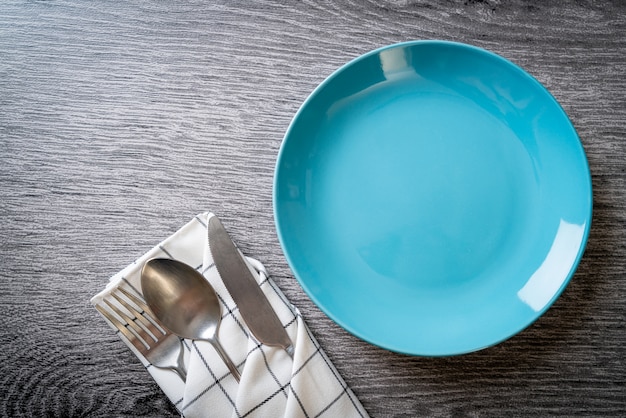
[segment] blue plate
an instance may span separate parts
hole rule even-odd
[[[388,46],[363,55],[334,72],[306,100],[291,123],[280,150],[275,173],[274,207],[278,236],[291,269],[307,294],[329,317],[354,335],[388,350],[415,355],[438,356],[462,354],[491,346],[516,334],[537,319],[553,303],[571,278],[583,253],[591,224],[592,198],[590,174],[583,147],[566,114],[548,91],[525,71],[500,56],[469,45],[439,41],[417,41]]]

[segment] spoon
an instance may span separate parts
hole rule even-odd
[[[141,276],[142,291],[148,305],[155,315],[169,330],[183,338],[195,340],[204,340],[210,342],[235,378],[239,383],[240,373],[219,342],[217,336],[221,318],[221,311],[216,292],[204,276],[188,265],[179,261],[170,259],[156,258],[146,262],[142,269]]]

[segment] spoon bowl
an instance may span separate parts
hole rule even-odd
[[[146,262],[141,273],[142,292],[149,307],[162,324],[173,333],[187,339],[208,341],[212,344],[237,381],[240,381],[240,373],[219,342],[217,337],[221,318],[221,309],[217,295],[210,283],[200,273],[190,266],[177,260],[156,258]]]

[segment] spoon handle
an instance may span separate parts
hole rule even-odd
[[[229,370],[238,383],[240,380],[240,373],[217,339],[213,339],[215,340],[210,341],[219,355],[227,366]]]

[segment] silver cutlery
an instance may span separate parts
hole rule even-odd
[[[203,275],[190,266],[177,260],[159,258],[150,260],[144,264],[141,274],[142,290],[147,303],[156,316],[170,331],[184,338],[196,340],[204,340],[211,343],[236,380],[240,381],[240,374],[237,368],[220,344],[217,336],[221,319],[221,307],[216,293],[213,288]]]
[[[256,281],[255,277],[258,273],[250,266],[233,242],[217,216],[212,216],[209,221],[208,232],[209,247],[219,274],[225,286],[238,307],[242,317],[255,337],[263,344],[280,347],[286,350],[289,355],[293,356],[294,347],[288,335],[274,310]]]
[[[100,305],[95,306],[98,311],[119,330],[124,337],[136,348],[139,353],[147,359],[149,363],[156,367],[174,371],[182,380],[186,382],[186,372],[184,364],[184,347],[180,338],[169,331],[159,323],[141,297],[134,294],[123,288],[119,287],[111,293],[110,298],[103,299],[104,307]]]

